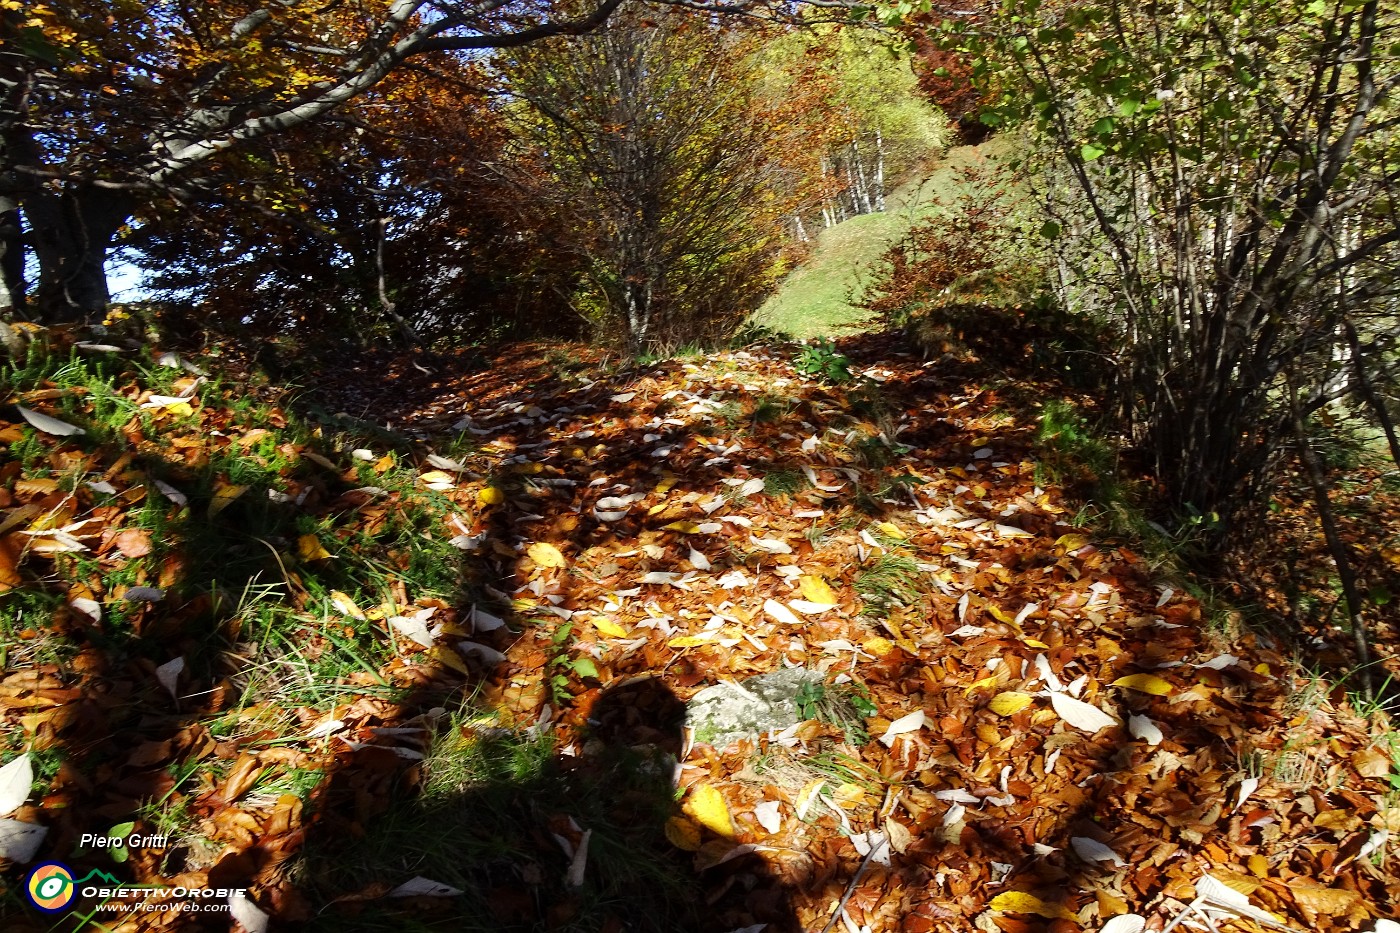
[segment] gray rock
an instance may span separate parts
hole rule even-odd
[[[741,738],[757,738],[772,731],[781,731],[803,720],[797,699],[807,685],[822,685],[825,679],[821,673],[801,668],[793,668],[753,677],[739,683],[723,682],[699,691],[686,706],[686,723],[693,731],[695,741],[709,743],[720,749]]]

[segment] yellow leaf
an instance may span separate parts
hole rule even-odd
[[[335,608],[345,615],[358,620],[366,620],[366,615],[355,603],[353,599],[341,591],[333,590],[330,594],[330,599]]]
[[[655,488],[655,491],[664,495],[675,485],[678,477],[672,476],[665,476],[660,480]]]
[[[1029,647],[1048,650],[1050,646],[1039,639],[1025,638],[1022,642]]]
[[[1086,535],[1075,533],[1070,533],[1061,536],[1055,541],[1055,545],[1063,547],[1068,551],[1073,551],[1083,547],[1090,543],[1090,539]]]
[[[1125,676],[1113,681],[1112,685],[1158,696],[1165,696],[1171,693],[1174,688],[1171,683],[1160,677],[1150,674],[1140,673]]]
[[[813,575],[805,575],[800,578],[799,584],[802,597],[811,602],[823,605],[836,605],[838,600],[828,583],[822,577]]]
[[[1253,669],[1255,673],[1265,676],[1269,676],[1271,673],[1271,668],[1266,662],[1261,662]]]
[[[999,621],[1011,625],[1015,624],[1014,618],[1006,613],[993,603],[986,606],[986,611]]]
[[[981,679],[971,684],[965,688],[965,694],[969,694],[979,689],[989,687],[995,687],[998,683],[996,676],[990,676]]]
[[[991,908],[998,911],[1033,914],[1050,919],[1076,920],[1076,916],[1062,904],[1043,901],[1034,895],[1017,891],[1009,891],[996,896],[990,903]]]
[[[428,650],[425,654],[435,661],[464,675],[470,675],[471,671],[464,660],[453,650],[445,646],[437,646]]]
[[[612,620],[601,616],[595,616],[591,621],[597,630],[603,634],[612,637],[626,637],[628,631]]]
[[[875,527],[883,535],[900,540],[904,540],[907,536],[905,532],[894,523],[885,521],[877,523]]]
[[[328,559],[332,556],[323,546],[317,536],[313,534],[305,534],[298,537],[298,554],[305,561],[311,562]]]
[[[700,850],[702,843],[701,828],[693,821],[682,815],[676,815],[668,819],[664,828],[666,837],[674,846],[685,851],[694,852]]]
[[[1249,857],[1247,864],[1250,872],[1261,878],[1266,879],[1269,877],[1269,861],[1265,856],[1256,854]]]
[[[887,657],[894,649],[894,644],[887,639],[876,636],[865,640],[861,646],[865,651],[878,657]]]
[[[1028,694],[1012,691],[999,693],[989,704],[989,708],[995,713],[1001,716],[1011,716],[1032,704],[1033,698]]]
[[[696,533],[699,529],[699,525],[691,521],[679,520],[663,526],[664,530],[671,530],[687,534],[691,534]]]
[[[707,637],[703,636],[681,636],[668,641],[668,646],[674,648],[688,648],[711,644],[711,640]]]
[[[505,496],[502,490],[496,487],[488,486],[478,492],[477,496],[477,500],[480,505],[485,506],[499,505],[505,501]]]
[[[736,835],[729,809],[721,792],[710,784],[700,784],[693,787],[683,808],[685,812],[700,824],[721,836],[731,838]]]
[[[235,500],[248,490],[248,486],[230,485],[216,489],[208,507],[208,517],[212,518],[217,515]]]
[[[440,470],[434,470],[420,475],[419,480],[426,484],[439,484],[443,483],[452,484],[455,482],[454,477]]]
[[[845,782],[836,788],[833,795],[834,802],[843,809],[849,810],[854,809],[866,801],[866,791],[858,785],[850,782]]]
[[[528,548],[527,555],[537,566],[552,568],[562,568],[567,565],[567,561],[557,547],[547,542],[536,542]]]

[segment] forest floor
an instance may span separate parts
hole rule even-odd
[[[1039,428],[1047,401],[1083,402],[1052,381],[967,359],[920,360],[891,336],[845,339],[856,380],[831,386],[793,370],[793,347],[763,345],[633,367],[575,346],[520,345],[490,357],[384,358],[328,375],[310,392],[262,384],[213,357],[73,346],[71,336],[44,334],[53,354],[12,370],[0,434],[11,447],[0,469],[0,762],[0,842],[15,858],[0,882],[4,929],[230,929],[227,912],[132,911],[159,893],[77,901],[46,918],[25,906],[26,875],[39,861],[150,885],[249,889],[232,904],[243,928],[368,930],[1043,931],[1164,929],[1193,905],[1229,929],[1366,930],[1400,914],[1400,743],[1381,712],[1358,707],[1335,681],[1305,672],[1279,609],[1254,620],[1204,605],[1138,542],[1108,533],[1077,492],[1083,480]],[[788,670],[807,672],[792,726],[722,744],[685,730],[684,705],[703,690],[752,694],[752,677]],[[1394,496],[1378,488],[1374,514],[1349,519],[1393,541]],[[82,836],[166,836],[114,851]],[[1380,654],[1394,655],[1394,631],[1378,623]],[[1385,573],[1394,544],[1368,548]],[[1295,566],[1319,559],[1298,543]]]

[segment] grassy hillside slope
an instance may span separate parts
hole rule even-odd
[[[867,314],[856,305],[873,268],[889,245],[898,240],[916,223],[929,217],[940,201],[950,201],[959,195],[958,169],[996,157],[1004,148],[993,144],[953,148],[927,175],[907,182],[890,195],[886,212],[856,217],[820,232],[810,259],[791,274],[754,316],[754,322],[802,338],[829,336],[857,326]]]

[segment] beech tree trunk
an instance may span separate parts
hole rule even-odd
[[[115,233],[129,218],[134,206],[128,195],[94,187],[80,188],[74,187],[55,193],[36,193],[25,199],[25,212],[31,231],[32,244],[39,261],[40,273],[36,291],[37,317],[46,323],[85,323],[99,320],[106,312],[110,297],[105,269],[107,253]]]

